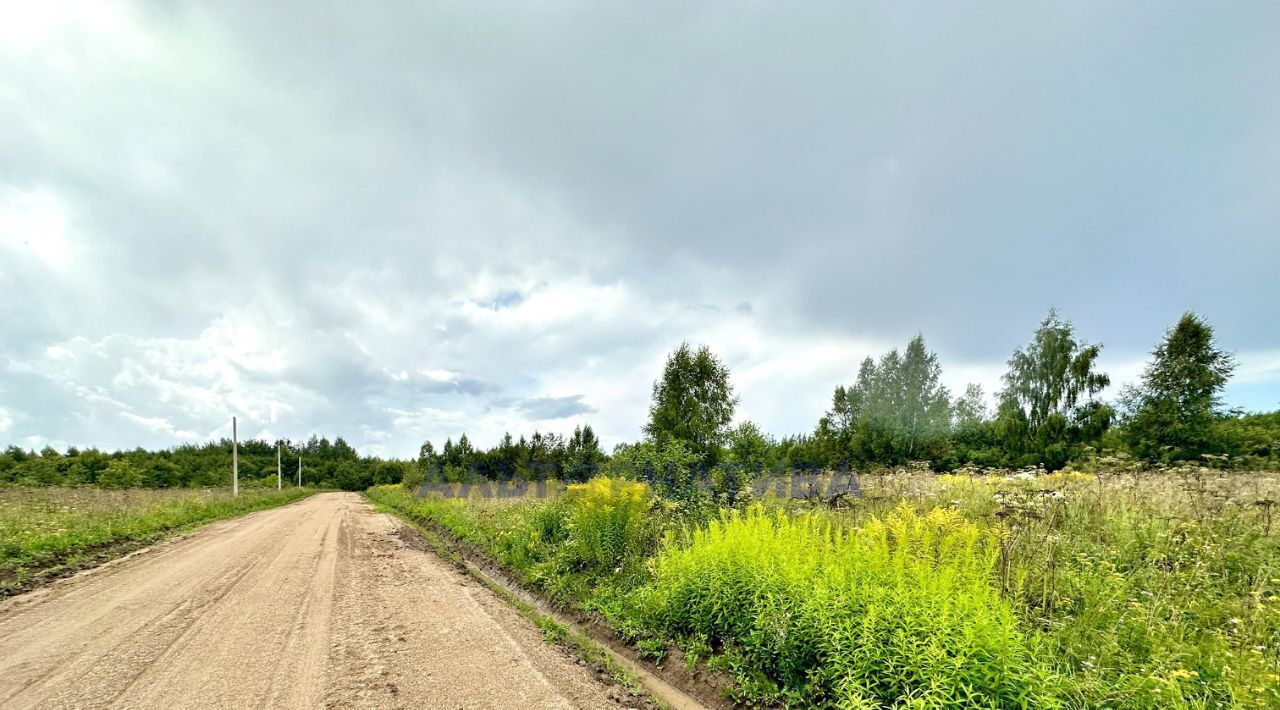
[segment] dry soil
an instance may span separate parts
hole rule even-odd
[[[9,708],[447,708],[610,708],[629,702],[621,690],[601,683],[564,651],[544,644],[537,629],[489,591],[434,556],[405,545],[396,533],[399,522],[375,511],[356,494],[318,494],[298,503],[218,523],[0,604],[0,707]]]

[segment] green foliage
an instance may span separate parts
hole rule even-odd
[[[829,461],[833,464],[844,462],[899,464],[912,460],[939,458],[949,429],[950,411],[949,392],[940,383],[941,370],[935,354],[927,350],[922,336],[915,336],[901,355],[896,349],[884,354],[878,363],[868,357],[861,365],[856,382],[849,388],[837,387],[826,420],[825,430],[837,443],[835,453],[843,461]]]
[[[521,573],[530,581],[552,580],[563,573],[563,566],[558,558],[562,545],[568,540],[570,529],[567,506],[561,502],[520,502],[505,508],[495,524],[497,532],[492,547],[498,559]]]
[[[123,459],[111,461],[105,470],[99,474],[97,484],[104,488],[134,488],[142,486],[143,480],[141,472],[137,470],[130,461]]]
[[[748,485],[757,478],[774,469],[778,463],[779,446],[772,438],[764,434],[754,422],[745,421],[728,431],[728,445],[724,459],[721,464],[710,471],[714,494],[720,500],[731,507],[749,496]]]
[[[415,490],[424,482],[426,475],[426,470],[416,462],[411,463],[403,468],[402,478],[399,484],[408,490]]]
[[[1194,313],[1186,313],[1166,334],[1164,339],[1152,353],[1153,359],[1144,372],[1141,385],[1126,392],[1129,415],[1125,424],[1126,438],[1134,454],[1149,460],[1170,461],[1198,459],[1205,453],[1221,453],[1227,445],[1216,438],[1214,425],[1221,408],[1221,393],[1235,366],[1233,356],[1215,345],[1212,326]]]
[[[1032,343],[1025,348],[1016,350],[1009,361],[996,419],[996,433],[1007,455],[1006,462],[1013,465],[1042,464],[1051,471],[1061,468],[1086,444],[1096,444],[1110,426],[1111,408],[1092,398],[1111,382],[1106,374],[1096,372],[1096,361],[1102,347],[1077,341],[1073,326],[1052,310],[1034,334]]]
[[[953,470],[963,465],[976,465],[980,467],[997,467],[1006,464],[1010,458],[998,440],[996,423],[989,416],[982,388],[976,384],[969,384],[964,394],[953,401],[951,409],[952,427],[947,453],[942,459],[932,462],[938,470]]]
[[[592,595],[589,591],[601,580],[608,580],[610,591],[630,586],[635,578],[644,574],[643,562],[656,543],[655,518],[649,514],[650,504],[644,485],[618,478],[603,484],[595,480],[566,499],[449,499],[433,496],[419,499],[398,486],[373,487],[365,493],[371,500],[415,518],[439,524],[461,539],[480,547],[511,569],[520,579],[565,603],[581,605]]]
[[[585,483],[569,486],[565,497],[569,504],[569,530],[566,551],[574,562],[588,570],[598,572],[618,572],[628,557],[636,558],[646,553],[646,541],[653,538],[646,516],[652,504],[648,487],[641,483],[620,478],[596,477]]]
[[[420,449],[417,465],[424,478],[431,482],[455,482],[479,480],[584,480],[598,471],[605,459],[594,430],[589,424],[576,427],[572,436],[567,438],[558,434],[535,432],[529,437],[521,436],[517,441],[507,432],[497,445],[487,450],[474,447],[464,433],[457,444],[448,438],[439,454],[430,442],[425,442]]]
[[[753,422],[745,421],[728,431],[728,448],[726,462],[753,476],[772,468],[775,463],[777,444]]]
[[[649,438],[661,444],[673,440],[681,442],[707,466],[717,464],[737,401],[730,383],[728,368],[705,346],[700,346],[696,352],[683,342],[668,358],[661,376],[653,385],[651,406],[645,432]]]
[[[1230,455],[1236,458],[1237,463],[1242,467],[1280,469],[1280,411],[1270,413],[1263,413],[1220,418],[1216,421],[1214,438],[1223,443]]]
[[[981,386],[970,382],[967,386],[964,394],[956,398],[952,404],[951,415],[953,430],[958,433],[976,429],[982,426],[988,419],[984,394]]]
[[[657,494],[687,507],[696,505],[703,496],[699,486],[698,474],[702,469],[698,455],[689,449],[683,441],[678,439],[669,439],[661,443],[645,440],[636,444],[619,446],[615,451],[607,469],[615,476],[641,481],[653,487]]]
[[[221,486],[230,485],[232,441],[225,439],[200,445],[187,444],[160,451],[135,450],[106,453],[91,449],[69,449],[65,455],[49,448],[38,454],[11,446],[0,454],[0,485],[98,485],[111,488],[168,488]],[[304,458],[304,483],[309,486],[362,490],[373,484],[399,482],[414,468],[412,463],[361,456],[340,437],[333,442],[313,436],[307,443],[248,440],[240,442],[239,461],[241,486],[248,486],[260,480],[275,484],[277,442],[283,448],[283,472],[286,485],[295,480],[297,459]]]
[[[1274,537],[1266,538],[1247,516],[1233,510],[1208,525],[1191,521],[1175,521],[1143,514],[1142,510],[1118,510],[1095,529],[1079,508],[1071,508],[1059,528],[1063,533],[1054,554],[1062,567],[1053,574],[1055,608],[1043,610],[1044,575],[1030,579],[1022,591],[1029,606],[1064,623],[1063,631],[1052,639],[1051,653],[1064,662],[1080,665],[1081,694],[1099,703],[1146,708],[1165,708],[1172,704],[1198,706],[1275,707],[1280,704],[1280,686],[1276,685],[1274,645],[1280,632],[1279,584],[1268,576],[1267,568],[1280,558],[1280,547]]]
[[[922,516],[903,506],[882,519],[873,518],[848,531],[821,515],[769,515],[756,508],[744,515],[733,512],[682,539],[672,536],[654,562],[654,581],[635,597],[647,626],[707,649],[721,649],[747,700],[821,707],[879,707],[911,702],[913,707],[1049,707],[1055,704],[1045,669],[1035,662],[1013,615],[989,583],[998,552],[994,536],[952,511],[938,509]]]
[[[580,427],[576,427],[566,446],[565,455],[565,463],[567,476],[574,480],[584,480],[598,471],[605,458],[597,437],[591,426],[588,424]]]
[[[1275,573],[1280,544],[1271,521],[1269,501],[1280,496],[1280,478],[1273,474],[1231,474],[1190,467],[1157,474],[1143,471],[1123,455],[1097,458],[1099,475],[1062,472],[1048,475],[940,476],[935,496],[949,500],[970,517],[994,517],[1006,521],[1001,530],[1001,580],[1025,625],[1040,629],[1040,654],[1071,675],[1069,689],[1074,706],[1123,708],[1216,707],[1280,707],[1280,578]]]
[[[648,530],[614,568],[589,573],[571,549],[571,500],[417,500],[399,488],[374,489],[369,495],[440,523],[516,570],[527,582],[571,607],[598,612],[649,656],[660,658],[676,642],[691,656],[733,673],[741,700],[849,707],[926,707],[955,692],[975,694],[950,706],[1051,706],[1057,697],[1070,707],[1159,708],[1280,707],[1280,512],[1280,475],[1265,472],[1235,473],[1184,467],[1153,475],[1123,455],[1102,454],[1089,459],[1096,472],[881,473],[858,476],[865,496],[841,511],[813,510],[796,501],[764,498],[772,512],[734,512],[710,525],[693,524],[657,505],[648,510]],[[662,529],[669,540],[659,548],[654,538]]]
[[[803,434],[785,437],[779,442],[783,469],[788,471],[803,470],[807,471],[825,468],[840,462],[843,455],[843,449],[839,448],[830,431],[824,418],[819,424],[818,431],[812,436]]]

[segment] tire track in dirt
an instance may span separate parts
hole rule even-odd
[[[210,525],[184,537],[0,603],[0,708],[231,708],[260,707],[606,708],[627,701],[621,691],[602,684],[560,650],[544,644],[537,629],[498,599],[443,562],[400,541],[396,520],[375,512],[357,494],[320,494],[292,505]]]

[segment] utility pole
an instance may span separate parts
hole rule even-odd
[[[302,461],[301,456],[298,457],[297,478],[297,486],[302,488]]]
[[[282,490],[282,480],[281,457],[281,446],[278,441],[277,450],[277,478],[278,490]]]
[[[237,422],[236,417],[233,416],[233,496],[238,496],[238,443]]]

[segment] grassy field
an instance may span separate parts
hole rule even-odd
[[[732,675],[740,701],[797,707],[977,707],[1250,708],[1280,707],[1280,534],[1272,510],[1280,495],[1280,474],[1187,469],[1161,472],[1031,474],[1004,472],[939,475],[906,471],[859,477],[864,496],[838,508],[768,495],[731,509],[682,507],[652,498],[643,486],[625,481],[597,481],[545,500],[419,499],[394,486],[371,489],[370,498],[410,516],[434,521],[484,549],[531,585],[564,605],[599,614],[646,653],[659,659],[672,648]]]
[[[92,487],[0,487],[0,597],[21,589],[33,579],[56,569],[72,567],[131,544],[143,543],[176,530],[291,502],[309,495],[314,490],[290,488],[278,492],[273,488],[243,488],[239,497],[232,497],[230,489],[133,489],[111,490]]]

